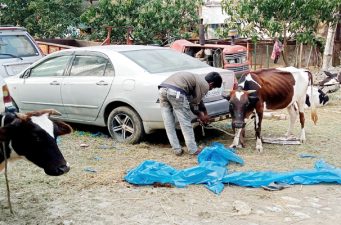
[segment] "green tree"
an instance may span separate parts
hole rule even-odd
[[[32,0],[0,0],[0,2],[8,6],[6,8],[1,11],[3,11],[1,15],[0,21],[2,25],[10,25],[17,26],[15,25],[23,26],[25,18],[27,18],[32,12],[28,10],[28,6],[31,1]]]
[[[199,20],[198,15],[198,8],[201,4],[203,0],[182,1],[184,0],[100,0],[98,4],[90,7],[81,17],[82,22],[83,22],[94,29],[100,29],[97,31],[95,30],[92,35],[101,40],[106,36],[103,27],[108,26],[113,26],[112,40],[117,43],[125,43],[127,28],[132,27],[133,31],[133,35],[135,42],[147,44],[148,43],[155,43],[164,41],[170,37],[185,37],[189,35],[188,31],[195,27]]]
[[[333,12],[340,7],[340,0],[265,0],[222,0],[223,9],[231,16],[231,20],[227,24],[229,28],[233,27],[239,29],[241,34],[257,38],[267,35],[265,36],[275,37],[277,33],[284,42],[284,47],[286,47],[286,43],[289,38],[296,38],[297,41],[301,43],[309,43],[313,44],[315,39],[315,31],[319,22],[328,22],[333,20]],[[286,58],[286,48],[284,48],[284,60],[287,66],[288,64]],[[241,26],[236,26],[237,24]]]
[[[1,19],[1,23],[5,24],[9,24],[26,27],[31,34],[37,37],[47,38],[62,37],[69,26],[76,26],[79,22],[79,18],[82,12],[82,0],[0,0],[7,5],[6,13],[4,13]]]

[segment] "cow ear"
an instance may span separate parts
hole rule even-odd
[[[332,78],[336,76],[336,74],[333,74],[327,71],[323,71],[327,76]]]
[[[54,134],[57,136],[68,134],[72,132],[74,130],[69,125],[61,121],[53,121],[54,127]]]

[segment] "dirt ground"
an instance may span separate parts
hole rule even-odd
[[[4,175],[0,174],[0,225],[41,225],[61,225],[94,224],[98,225],[125,224],[241,224],[249,225],[284,224],[341,224],[341,185],[332,184],[306,185],[308,186],[296,185],[280,191],[271,192],[258,188],[249,188],[225,185],[223,192],[219,195],[212,193],[202,185],[195,185],[184,188],[173,188],[145,186],[135,186],[125,182],[123,178],[127,171],[135,167],[145,160],[154,160],[166,163],[178,169],[191,167],[197,165],[196,157],[187,154],[181,157],[177,157],[171,153],[167,139],[163,131],[148,136],[146,141],[136,146],[114,144],[106,135],[97,136],[99,130],[76,127],[77,131],[70,135],[61,137],[59,145],[72,168],[68,174],[58,177],[49,177],[39,168],[28,162],[21,160],[12,165],[9,172],[11,199],[15,215],[10,214],[7,202]],[[236,152],[246,161],[244,166],[229,164],[229,171],[288,171],[313,167],[316,160],[320,158],[337,167],[341,167],[341,151],[339,138],[341,133],[341,90],[331,95],[330,104],[318,110],[319,120],[317,127],[311,122],[309,109],[306,114],[307,144],[289,146],[264,144],[264,154],[254,151],[255,144],[253,126],[247,126],[247,147]],[[263,136],[281,136],[286,132],[288,120],[268,120],[263,123]],[[208,130],[204,138],[199,130],[196,138],[200,144],[209,144],[215,140],[228,146],[232,142],[232,138],[218,131]],[[230,121],[214,124],[231,132],[228,128]],[[318,158],[300,158],[301,153],[313,154]],[[296,128],[297,135],[299,131],[297,123]],[[80,147],[83,143],[89,147]]]

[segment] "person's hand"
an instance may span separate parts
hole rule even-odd
[[[205,125],[209,123],[210,118],[207,114],[203,112],[199,112],[198,116],[199,122]]]

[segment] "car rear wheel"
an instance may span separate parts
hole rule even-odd
[[[113,109],[108,118],[108,122],[107,126],[110,134],[114,140],[123,143],[135,144],[140,141],[144,134],[143,126],[142,121],[138,114],[131,108],[124,106]]]

